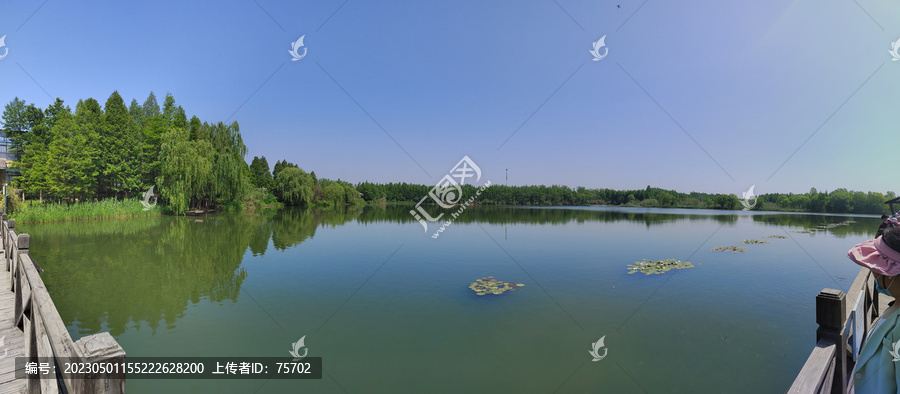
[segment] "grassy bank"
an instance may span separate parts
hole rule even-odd
[[[54,202],[41,203],[37,201],[28,201],[18,205],[9,216],[20,223],[32,223],[109,218],[145,216],[156,215],[160,214],[160,206],[155,206],[149,210],[145,210],[139,199],[118,200],[111,198],[99,201],[90,201],[71,204],[58,204]]]

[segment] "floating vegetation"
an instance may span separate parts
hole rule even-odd
[[[742,246],[722,246],[718,247],[715,247],[711,249],[711,251],[718,252],[722,252],[726,251],[733,252],[743,253],[747,251],[747,248]]]
[[[807,233],[811,234],[817,231],[825,231],[839,227],[847,226],[857,222],[852,220],[849,220],[836,223],[830,223],[813,227],[808,228],[807,230],[801,231],[793,231],[799,233]]]
[[[508,291],[513,291],[518,287],[523,287],[525,284],[513,282],[502,282],[493,278],[493,276],[488,276],[477,280],[469,285],[470,289],[476,292],[477,295],[482,296],[486,294],[491,294],[498,295]]]
[[[745,239],[740,241],[745,244],[767,244],[770,242],[766,241],[749,239]]]
[[[850,220],[849,220],[841,222],[837,223],[831,223],[823,225],[818,226],[815,228],[824,230],[826,229],[830,229],[838,227],[846,226],[857,222]]]
[[[769,238],[780,239],[784,239],[788,238],[787,236],[783,235],[769,235],[762,238]]]
[[[648,261],[647,259],[628,265],[629,269],[629,274],[640,272],[644,273],[645,275],[660,274],[673,269],[682,269],[695,267],[691,262],[684,262],[674,259],[667,259],[655,261]]]
[[[790,232],[796,233],[805,234],[812,234],[815,232],[812,230],[795,230]]]

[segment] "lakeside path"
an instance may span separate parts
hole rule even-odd
[[[0,358],[0,394],[24,392],[26,387],[26,379],[15,379],[15,357],[25,357],[24,340],[24,332],[14,325],[15,295],[11,289],[0,290]],[[5,287],[10,285],[10,273],[7,266],[0,270],[0,283]],[[0,253],[5,252],[0,249]]]

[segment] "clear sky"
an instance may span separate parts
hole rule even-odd
[[[900,122],[900,61],[891,61],[891,44],[900,38],[900,4],[873,0],[634,1],[537,0],[424,2],[333,0],[286,2],[259,0],[201,2],[71,2],[49,1],[0,1],[0,36],[6,35],[0,63],[0,103],[6,104],[16,96],[44,108],[57,96],[73,108],[78,99],[93,97],[103,103],[113,90],[142,103],[151,90],[161,100],[169,91],[188,114],[209,122],[238,120],[249,156],[266,156],[271,165],[284,158],[322,177],[351,181],[435,183],[464,155],[470,156],[492,183],[503,183],[508,168],[510,185],[549,184],[623,189],[655,186],[683,191],[739,193],[756,184],[756,193],[825,190],[899,191],[894,154]],[[592,62],[591,46],[605,34],[607,57]],[[303,35],[307,56],[291,62],[291,43]]]

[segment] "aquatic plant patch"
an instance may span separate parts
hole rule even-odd
[[[766,241],[750,239],[745,239],[740,241],[745,244],[767,244],[770,242]]]
[[[493,276],[489,276],[478,279],[469,285],[470,289],[476,292],[477,295],[482,296],[488,294],[498,295],[508,291],[513,291],[518,287],[523,287],[525,284],[513,282],[504,282],[494,279]]]
[[[747,248],[742,246],[718,246],[720,247],[715,247],[711,249],[711,251],[718,252],[722,252],[726,251],[733,252],[743,253],[747,251]]]
[[[769,235],[762,238],[768,238],[781,239],[785,239],[788,237],[784,235]]]
[[[644,273],[646,275],[657,274],[661,274],[673,269],[694,268],[693,264],[689,262],[685,262],[674,259],[667,259],[654,261],[650,261],[645,259],[645,260],[637,262],[628,265],[629,269],[629,274],[640,272]]]
[[[824,230],[845,226],[852,224],[857,222],[852,220],[846,220],[848,221],[844,221],[836,223],[829,223],[824,225],[820,225],[809,229],[813,230]]]

